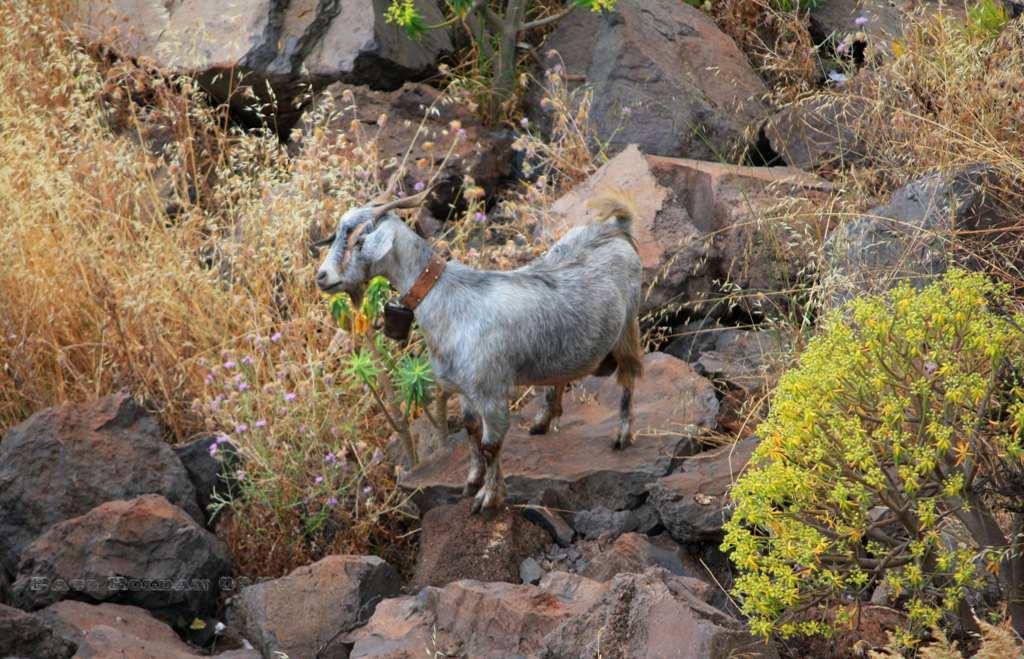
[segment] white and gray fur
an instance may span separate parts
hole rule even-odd
[[[633,214],[627,201],[612,194],[593,201],[603,220],[571,230],[546,253],[524,267],[511,271],[480,271],[452,261],[414,313],[427,342],[434,375],[446,392],[458,392],[471,442],[471,466],[464,493],[476,494],[473,510],[493,509],[504,501],[505,489],[498,456],[510,422],[509,402],[519,385],[550,385],[544,406],[530,433],[543,434],[561,411],[562,392],[568,382],[596,372],[605,376],[616,369],[623,389],[620,428],[613,447],[623,448],[632,442],[631,403],[633,385],[641,370],[641,351],[637,318],[641,297],[642,268],[631,233]],[[391,211],[376,219],[373,205],[349,210],[341,219],[317,277],[317,285],[326,292],[347,291],[358,304],[370,278],[382,274],[403,294],[411,288],[432,255],[431,246]]]

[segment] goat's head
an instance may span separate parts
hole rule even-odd
[[[399,208],[410,208],[419,206],[428,194],[428,190],[416,195],[383,203],[378,200],[366,206],[350,209],[342,216],[334,233],[313,245],[319,247],[330,245],[329,250],[316,275],[317,286],[326,293],[348,292],[356,306],[360,303],[367,283],[372,277],[382,273],[383,264],[392,252],[395,236],[401,221],[392,211]]]

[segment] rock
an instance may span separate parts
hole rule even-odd
[[[861,217],[845,223],[827,238],[825,250],[831,271],[832,303],[837,306],[859,294],[882,292],[903,279],[921,287],[944,272],[951,262],[971,267],[970,251],[981,252],[988,245],[1014,240],[1009,229],[1017,220],[999,200],[1000,177],[995,167],[979,164],[951,172],[932,174],[911,182],[893,193],[888,203],[870,210]],[[954,231],[964,232],[959,248],[949,242]]]
[[[656,507],[661,521],[673,538],[680,542],[714,541],[720,537],[722,525],[731,513],[728,492],[749,461],[759,441],[755,437],[695,455],[684,460],[679,471],[656,481],[650,488],[652,504]]]
[[[614,10],[604,15],[580,10],[559,21],[544,43],[542,50],[558,52],[543,62],[549,71],[561,66],[569,76],[570,89],[584,83],[593,92],[589,117],[599,137],[614,154],[631,144],[638,144],[644,153],[707,159],[732,159],[749,145],[745,130],[760,123],[769,113],[762,99],[768,91],[733,40],[719,30],[713,20],[700,11],[676,0],[620,0]],[[535,117],[543,125],[544,116]]]
[[[787,165],[806,170],[846,166],[860,162],[866,155],[866,146],[857,134],[857,123],[860,116],[865,110],[866,102],[856,96],[838,95],[834,96],[816,96],[801,100],[786,106],[767,121],[762,129],[772,149]]]
[[[784,339],[780,333],[769,330],[755,331],[724,329],[714,334],[714,346],[700,355],[695,364],[698,370],[707,377],[723,381],[733,388],[741,390],[747,397],[764,392],[775,385],[785,353]]]
[[[233,483],[226,478],[228,469],[238,458],[238,448],[230,441],[222,441],[217,446],[216,455],[211,454],[210,449],[217,441],[218,436],[210,434],[199,438],[187,444],[174,448],[175,453],[183,464],[195,489],[198,504],[205,513],[209,524],[213,521],[209,508],[215,491],[224,494]]]
[[[785,218],[786,214],[818,205],[830,188],[829,183],[797,169],[782,167],[745,167],[708,162],[643,155],[632,145],[551,206],[548,222],[539,228],[540,237],[551,240],[573,228],[596,220],[586,202],[608,189],[620,189],[633,199],[637,214],[634,228],[644,273],[642,313],[664,308],[698,316],[725,315],[728,305],[710,300],[721,298],[720,282],[726,282],[745,291],[744,309],[754,309],[772,292],[781,304],[786,302],[778,292],[789,288],[807,264],[809,247],[794,244],[788,231],[783,239],[784,222],[780,219],[767,222],[765,218]]]
[[[434,168],[441,167],[440,173],[434,178],[433,191],[426,208],[433,217],[444,219],[452,213],[452,205],[464,206],[461,195],[463,185],[469,178],[489,194],[511,179],[513,172],[512,136],[508,132],[484,128],[476,114],[426,84],[409,83],[392,92],[376,91],[366,86],[354,86],[335,83],[319,95],[306,115],[301,132],[297,132],[289,147],[293,153],[313,148],[318,157],[357,160],[356,148],[366,148],[372,138],[375,156],[382,167],[381,178],[391,177],[396,165],[403,162],[406,168],[402,180],[404,190],[411,191],[416,183],[432,180]],[[353,131],[353,121],[359,128]]]
[[[620,389],[613,378],[586,378],[565,398],[565,414],[547,436],[530,436],[527,431],[540,400],[534,400],[516,415],[502,447],[501,461],[510,501],[527,502],[549,489],[570,511],[603,506],[612,510],[627,510],[640,504],[647,484],[668,473],[674,459],[689,450],[692,434],[713,426],[717,408],[714,388],[688,365],[666,354],[654,353],[644,357],[644,372],[633,395],[635,443],[626,450],[616,451],[610,447],[618,425]],[[433,455],[399,480],[405,490],[416,491],[414,499],[422,512],[459,498],[469,468],[466,444]],[[585,397],[585,402],[578,402],[577,390]]]
[[[564,547],[570,545],[576,532],[565,520],[562,516],[556,513],[546,506],[539,504],[532,503],[524,506],[521,511],[524,518],[548,532],[552,540],[560,546]]]
[[[673,575],[661,568],[652,568],[640,574],[620,574],[607,584],[601,599],[581,615],[569,617],[555,630],[545,637],[543,657],[615,658],[652,657],[694,658],[742,656],[751,657],[778,657],[774,648],[752,637],[739,621],[706,603],[707,586],[696,580]]]
[[[78,645],[77,657],[85,659],[193,659],[204,655],[181,640],[170,627],[140,608],[110,603],[96,604],[66,600],[52,605],[35,614],[65,640]],[[215,655],[223,659],[258,659],[259,654],[251,650],[236,650]]]
[[[524,558],[538,551],[548,543],[548,534],[509,508],[503,509],[490,518],[470,513],[471,500],[466,498],[456,504],[440,506],[431,509],[423,516],[418,558],[413,583],[415,587],[442,586],[461,579],[518,582],[520,564]]]
[[[13,602],[22,609],[37,609],[64,599],[83,599],[136,605],[167,616],[181,615],[187,619],[216,608],[220,579],[231,572],[231,561],[225,544],[203,528],[181,510],[159,495],[146,495],[129,501],[113,501],[101,505],[86,514],[56,524],[25,549],[19,564],[13,591]]]
[[[55,635],[51,629],[34,615],[0,604],[0,657],[22,657],[34,659],[66,659],[74,655],[77,649],[76,645]]]
[[[41,411],[8,431],[0,445],[0,567],[13,574],[22,551],[31,542],[54,524],[78,516],[107,501],[127,499],[150,493],[159,493],[201,522],[204,518],[186,471],[170,447],[163,441],[157,420],[123,392],[86,403],[69,404]]]
[[[545,646],[545,635],[553,630],[566,618],[582,614],[601,596],[604,586],[596,582],[564,573],[548,573],[539,586],[467,580],[452,583],[442,588],[427,587],[416,595],[387,600],[381,603],[367,625],[349,635],[348,642],[352,644],[351,658],[420,659],[427,648],[434,656],[453,656],[495,659],[512,656],[538,656]]]
[[[525,584],[532,584],[536,585],[544,575],[544,571],[538,562],[533,557],[528,557],[520,563],[519,570],[520,581]]]
[[[625,533],[635,531],[646,533],[656,527],[659,522],[656,511],[650,505],[646,503],[635,509],[629,510],[612,511],[602,506],[576,512],[573,518],[573,525],[579,534],[587,538],[609,537],[613,538]]]
[[[697,361],[703,352],[714,348],[717,334],[724,330],[719,324],[706,317],[696,321],[690,321],[674,329],[672,336],[676,337],[667,345],[663,348],[664,352],[691,364]]]
[[[652,567],[662,568],[675,575],[692,577],[703,579],[704,571],[699,569],[699,565],[677,544],[669,536],[661,535],[654,538],[636,533],[625,533],[616,539],[610,547],[590,559],[581,575],[600,581],[609,581],[619,574],[626,573],[641,573]],[[702,599],[708,600],[707,585],[700,587],[693,583],[693,589],[699,589]]]
[[[386,23],[384,13],[390,3],[386,0],[360,0],[340,3],[315,0],[228,0],[220,3],[209,0],[87,0],[76,15],[79,30],[87,39],[111,41],[125,56],[146,58],[168,71],[195,76],[217,101],[230,101],[239,109],[251,109],[257,103],[275,102],[277,113],[275,127],[284,132],[299,118],[296,106],[310,90],[338,81],[392,90],[407,80],[431,73],[440,54],[453,50],[447,30],[429,30],[419,39],[410,39],[400,27]],[[443,21],[438,3],[427,0],[414,0],[429,25]]]
[[[379,602],[398,594],[401,585],[398,573],[385,560],[372,556],[331,555],[311,565],[298,568],[286,576],[246,587],[231,602],[228,609],[228,623],[238,627],[265,657],[276,656],[278,652],[297,658],[320,656],[325,658],[348,657],[341,637],[370,618]]]
[[[830,0],[819,4],[810,10],[810,27],[811,33],[817,43],[829,41],[838,46],[845,41],[849,44],[854,41],[878,49],[887,48],[892,39],[901,35],[903,31],[903,12],[890,0]]]

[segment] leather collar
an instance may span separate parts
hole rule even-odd
[[[444,258],[435,253],[431,257],[428,263],[410,289],[400,300],[403,305],[411,310],[415,309],[430,292],[445,270],[447,262]]]

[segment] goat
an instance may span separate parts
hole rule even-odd
[[[458,393],[470,442],[470,467],[463,496],[475,496],[471,511],[494,510],[504,502],[506,491],[499,461],[500,448],[510,425],[509,403],[518,385],[548,385],[544,405],[529,432],[543,435],[562,411],[562,396],[567,383],[593,373],[608,375],[615,371],[622,389],[619,429],[612,448],[623,449],[632,443],[632,391],[643,367],[637,314],[640,307],[642,268],[631,229],[635,212],[626,198],[611,193],[592,200],[600,220],[571,230],[542,255],[524,267],[510,271],[479,271],[454,261],[432,270],[437,260],[430,245],[400,219],[393,209],[419,205],[426,193],[407,198],[349,209],[341,218],[334,233],[318,244],[331,246],[315,278],[324,293],[347,292],[358,306],[370,279],[383,274],[404,297],[419,289],[413,311],[427,342],[435,380],[445,393]],[[433,283],[422,290],[420,284],[428,272]]]

